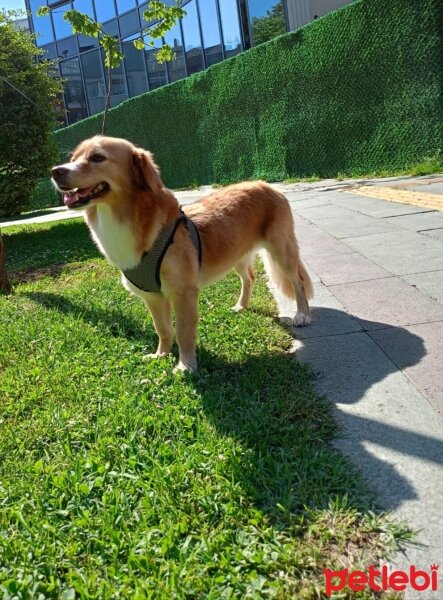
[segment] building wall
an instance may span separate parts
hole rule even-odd
[[[52,9],[51,16],[37,17],[36,12],[45,0],[25,0],[31,16],[30,25],[38,35],[36,44],[45,50],[45,58],[59,59],[59,75],[65,79],[64,105],[65,123],[71,124],[103,110],[106,97],[106,72],[103,56],[96,39],[80,35],[72,35],[71,25],[63,19],[65,11],[74,8],[102,23],[104,31],[120,39],[124,60],[118,68],[113,70],[111,106],[115,106],[126,99],[176,81],[226,59],[289,30],[295,29],[311,20],[316,10],[326,12],[351,0],[183,0],[182,4],[188,14],[164,37],[176,54],[176,60],[164,65],[158,64],[155,55],[162,42],[155,41],[154,47],[148,47],[143,51],[136,50],[132,43],[147,25],[143,18],[147,3],[141,0],[46,0],[46,4]]]

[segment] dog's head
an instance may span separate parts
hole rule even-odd
[[[79,144],[73,153],[70,162],[56,166],[52,170],[52,180],[55,185],[63,194],[64,205],[73,210],[81,210],[101,202],[107,202],[111,204],[129,200],[136,191],[147,191],[158,192],[163,186],[158,168],[154,162],[151,154],[123,139],[101,136],[96,136]]]

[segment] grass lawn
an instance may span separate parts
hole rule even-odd
[[[187,599],[254,598],[321,598],[324,585],[322,569],[372,564],[407,533],[374,513],[371,497],[357,472],[329,443],[336,430],[329,403],[315,395],[310,373],[287,352],[292,340],[275,318],[276,308],[260,276],[250,310],[240,315],[230,311],[240,288],[235,275],[205,291],[200,298],[199,375],[172,375],[175,357],[143,364],[142,354],[155,349],[156,340],[151,321],[142,303],[122,289],[117,271],[99,257],[81,220],[4,229],[8,265],[15,281],[15,294],[0,301],[0,595],[4,598],[123,598]],[[364,591],[355,597],[372,598]]]

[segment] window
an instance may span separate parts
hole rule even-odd
[[[134,10],[120,17],[119,19],[121,35],[125,37],[134,33],[140,30],[140,25],[138,15],[138,11]]]
[[[94,114],[103,110],[104,109],[106,94],[106,88],[100,62],[99,50],[95,50],[81,55],[81,62],[82,66],[87,98],[89,106],[89,110],[90,114]]]
[[[96,13],[98,22],[103,22],[111,19],[116,16],[115,9],[114,0],[96,0],[95,5]]]
[[[125,13],[126,12],[132,8],[136,7],[136,0],[117,0],[117,7],[119,14]]]
[[[144,58],[143,51],[137,50],[134,46],[132,41],[128,41],[123,44],[124,59],[128,86],[129,96],[136,96],[148,90],[148,84],[144,62]]]
[[[223,60],[223,55],[221,41],[216,4],[216,0],[199,0],[199,8],[202,31],[204,49],[206,60],[206,64],[209,66]]]
[[[41,57],[45,60],[52,60],[56,58],[57,58],[56,48],[54,43],[50,43],[50,44],[43,46],[42,48],[44,51],[44,55]]]
[[[226,57],[229,57],[239,53],[242,49],[241,37],[237,4],[236,0],[221,0],[219,3],[223,34],[223,40]]]
[[[284,6],[283,0],[248,0],[249,17],[251,28],[251,41],[253,46],[267,41],[277,36],[286,32],[286,24]]]
[[[37,34],[36,43],[39,47],[53,41],[54,39],[53,31],[50,16],[45,16],[37,17],[36,14],[37,9],[44,3],[40,0],[31,0],[30,6],[32,13],[32,20],[35,33]]]
[[[61,39],[72,35],[72,29],[70,23],[64,19],[65,13],[72,8],[71,2],[54,9],[51,14],[52,16],[54,27],[56,39]]]
[[[115,37],[119,37],[119,31],[118,26],[117,19],[111,20],[104,24],[102,24],[102,29],[104,33],[111,35]]]
[[[57,42],[57,49],[58,57],[63,59],[72,56],[78,55],[77,42],[75,36],[70,37],[65,39],[61,41]]]
[[[154,89],[164,85],[168,82],[166,72],[166,65],[158,63],[155,56],[157,51],[162,45],[162,41],[158,39],[154,40],[154,47],[147,46],[144,52],[147,67],[149,83],[149,88]],[[149,41],[149,38],[145,38],[145,42]]]
[[[115,106],[124,100],[128,98],[124,70],[123,65],[121,62],[120,65],[112,70],[111,79],[111,106]],[[108,68],[104,64],[105,57],[105,53],[102,48],[101,52],[103,67],[106,73],[106,85],[107,81]]]
[[[167,67],[169,79],[171,83],[186,76],[186,71],[184,59],[183,45],[179,23],[177,24],[165,35],[165,42],[171,46],[173,53],[175,53],[175,58],[167,63]]]
[[[80,70],[79,59],[75,58],[60,62],[60,70],[61,76],[65,79],[64,90],[65,107],[67,111],[68,124],[70,124],[86,117],[87,113],[86,105]]]
[[[82,35],[78,35],[78,41],[80,53],[88,51],[98,47],[99,44],[97,39],[89,36]]]
[[[196,0],[193,0],[186,5],[186,15],[182,20],[183,33],[185,48],[185,52],[188,76],[189,75],[204,69],[204,65],[201,39],[197,11]]]
[[[76,10],[83,13],[88,15],[91,19],[95,19],[94,14],[93,6],[92,4],[92,0],[74,0],[73,5],[75,10]]]

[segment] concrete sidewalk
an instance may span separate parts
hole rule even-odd
[[[285,192],[293,210],[302,255],[315,282],[316,297],[313,302],[313,324],[307,329],[294,329],[296,357],[310,365],[319,375],[317,389],[334,403],[337,417],[343,426],[343,436],[336,445],[353,460],[377,494],[381,505],[418,532],[417,540],[424,546],[410,546],[404,554],[396,556],[393,566],[407,570],[413,564],[428,571],[431,563],[441,564],[443,557],[443,227],[443,213],[423,206],[363,196],[342,184],[326,185],[322,182],[308,190],[302,186]],[[442,598],[443,581],[438,592],[406,592],[406,599]],[[293,316],[294,306],[280,298],[280,315]],[[374,184],[392,191],[401,180]],[[434,185],[433,194],[441,193]]]

